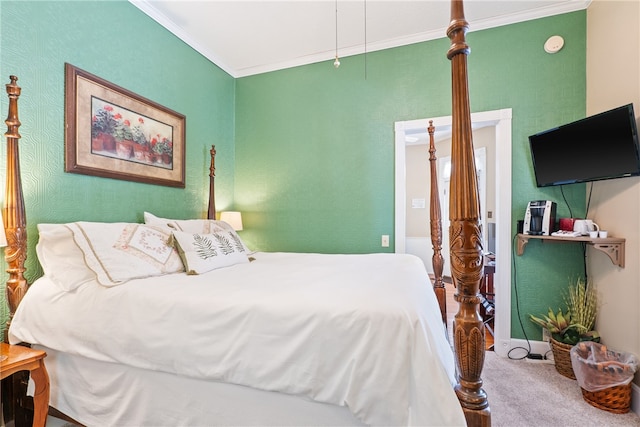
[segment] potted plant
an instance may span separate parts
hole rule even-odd
[[[566,306],[564,310],[560,308],[556,313],[550,308],[548,314],[538,317],[530,314],[530,320],[546,329],[551,336],[550,343],[554,357],[556,370],[564,376],[575,379],[570,356],[570,349],[580,341],[591,341],[600,342],[598,331],[594,330],[597,313],[597,291],[591,282],[586,282],[581,278],[569,281],[569,285],[563,292],[563,300]]]
[[[135,159],[140,162],[153,163],[152,155],[150,151],[150,145],[145,134],[143,129],[144,123],[144,119],[140,117],[138,119],[138,124],[132,128],[133,151]]]
[[[92,118],[91,134],[92,138],[92,151],[101,151],[106,148],[110,148],[115,146],[115,139],[113,133],[117,125],[117,121],[113,113],[113,107],[110,105],[104,105],[102,108],[98,109],[96,113]]]
[[[171,163],[173,154],[173,146],[172,141],[157,134],[157,138],[153,138],[151,142],[151,146],[153,151],[157,156],[158,161],[167,165]]]
[[[126,159],[131,158],[133,151],[133,136],[129,120],[123,118],[118,114],[116,117],[123,120],[119,120],[114,131],[114,135],[116,139],[116,151],[119,157]]]

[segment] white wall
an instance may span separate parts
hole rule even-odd
[[[605,255],[589,249],[587,263],[589,276],[599,290],[602,304],[599,311],[597,326],[604,343],[612,349],[634,353],[640,357],[640,177],[594,182],[591,203],[588,215],[613,236],[626,238],[626,268],[615,267]],[[594,0],[587,10],[587,116],[629,103],[634,103],[636,119],[640,118],[640,1],[620,1]],[[640,375],[636,374],[635,384],[640,385]]]
[[[428,144],[414,145],[407,145],[406,150],[406,195],[407,199],[406,210],[406,236],[430,238],[429,219],[430,178],[429,148]],[[473,141],[475,150],[485,146],[486,152],[486,206],[481,206],[481,216],[491,222],[495,222],[496,201],[495,186],[496,165],[495,156],[495,128],[491,126],[473,130]],[[438,159],[451,155],[451,138],[436,142],[436,155]],[[425,200],[426,209],[413,209],[411,205],[414,198]]]
[[[428,140],[423,143],[406,147],[406,253],[413,254],[422,259],[428,272],[433,273],[432,259],[433,253],[433,246],[431,241],[430,218],[430,188],[431,184]],[[483,249],[488,252],[488,223],[495,223],[496,211],[496,155],[495,151],[496,141],[496,131],[495,126],[487,126],[473,130],[473,141],[476,151],[484,147],[484,179],[485,185],[484,198],[481,202],[481,216],[484,221],[483,236],[485,240],[483,244]],[[448,203],[448,188],[439,181],[439,186],[442,216],[442,255],[444,259],[443,276],[451,276],[449,254],[448,225],[448,214],[444,206]],[[451,155],[451,138],[436,141],[436,155],[438,162],[442,159]],[[413,208],[411,202],[415,199],[424,200],[424,208]],[[442,172],[438,171],[438,176],[442,177]],[[447,195],[443,194],[445,190]]]

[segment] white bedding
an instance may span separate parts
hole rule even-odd
[[[129,427],[151,426],[184,427],[213,426],[226,427],[232,426],[253,427],[275,426],[284,427],[315,426],[331,427],[366,426],[351,414],[346,407],[316,402],[306,397],[259,390],[254,388],[214,381],[203,380],[90,359],[61,352],[40,346],[33,346],[47,353],[46,364],[50,380],[50,405],[86,426],[106,426]]]
[[[45,277],[34,283],[18,308],[10,329],[10,342],[25,341],[91,359],[177,374],[193,378],[227,382],[269,391],[305,396],[317,401],[347,407],[360,420],[369,425],[465,425],[464,417],[454,391],[454,359],[444,331],[437,302],[422,262],[416,256],[389,254],[353,255],[333,255],[274,253],[256,253],[254,262],[231,266],[195,276],[180,273],[132,281],[110,289],[89,281],[71,292],[64,291]]]

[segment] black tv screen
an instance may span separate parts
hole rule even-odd
[[[640,175],[640,146],[632,103],[624,106],[542,132],[529,136],[529,141],[537,187],[568,184]]]

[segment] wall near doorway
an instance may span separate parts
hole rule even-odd
[[[430,175],[428,139],[420,139],[415,143],[406,145],[406,241],[405,248],[406,252],[419,256],[423,260],[428,271],[432,272],[431,260],[432,250],[429,220]],[[495,230],[496,205],[495,188],[496,165],[495,158],[495,126],[487,126],[473,130],[473,140],[476,153],[476,166],[481,194],[480,198],[483,232],[483,249],[495,251],[495,234],[490,233],[491,229]],[[443,231],[448,228],[448,197],[449,193],[446,166],[443,170],[444,161],[451,157],[451,138],[446,138],[436,142],[436,156],[439,167],[438,174],[439,180],[438,185],[442,210]],[[444,274],[450,276],[450,271],[448,253],[448,236],[444,232],[442,253],[445,261]]]
[[[494,134],[495,144],[494,151],[495,167],[490,169],[495,170],[494,201],[490,202],[496,207],[492,213],[496,223],[496,251],[497,259],[504,258],[505,262],[497,264],[495,274],[496,306],[497,310],[495,329],[496,344],[495,349],[496,353],[505,356],[512,346],[511,337],[511,225],[511,189],[512,109],[502,109],[471,114],[472,125],[475,130],[485,128]],[[446,135],[451,129],[451,116],[434,118],[395,122],[395,234],[396,238],[395,253],[407,253],[407,190],[406,186],[407,162],[407,148],[419,133],[425,133],[431,119],[436,127],[436,134]],[[429,272],[431,263],[432,249],[430,240],[426,248],[419,249],[421,253],[425,253]],[[425,201],[428,210],[428,195]],[[451,138],[448,134],[445,139]],[[429,168],[427,163],[425,170]]]

